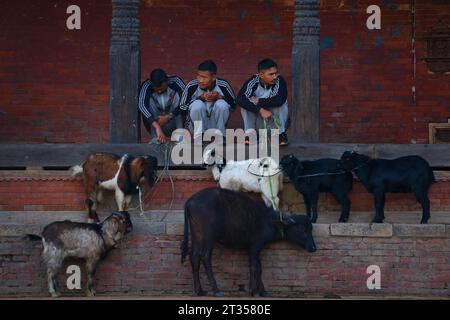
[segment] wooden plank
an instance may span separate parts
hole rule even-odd
[[[66,167],[82,163],[89,154],[97,152],[109,152],[121,155],[127,153],[139,155],[149,154],[157,157],[160,164],[164,164],[164,152],[158,145],[140,144],[1,144],[0,149],[0,167]],[[280,148],[280,156],[291,153],[303,160],[323,158],[340,158],[343,152],[355,150],[361,153],[374,157],[389,159],[407,155],[418,155],[423,157],[434,167],[445,167],[450,168],[450,149],[447,145],[437,144],[433,145],[429,144],[403,144],[399,145],[393,144],[311,144],[292,144],[286,147]],[[191,149],[191,160],[195,151],[198,160],[202,155],[203,146],[198,146]],[[191,165],[183,164],[176,166],[180,168],[201,166],[201,164]]]

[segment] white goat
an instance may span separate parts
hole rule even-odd
[[[219,182],[221,188],[237,191],[261,193],[262,198],[268,207],[272,206],[275,210],[279,210],[279,202],[278,193],[283,189],[283,175],[278,165],[274,159],[270,157],[266,157],[255,159],[251,159],[240,161],[235,161],[231,160],[226,162],[221,156],[215,154],[214,149],[209,149],[204,153],[203,162],[208,165],[213,165],[212,170],[214,179]]]

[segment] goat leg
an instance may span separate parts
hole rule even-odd
[[[351,203],[347,195],[345,195],[338,197],[339,196],[335,196],[336,200],[340,203],[341,207],[341,214],[338,222],[347,222],[349,217]]]
[[[84,183],[86,197],[85,204],[87,208],[88,212],[88,222],[90,223],[94,222],[98,223],[100,221],[96,212],[97,208],[98,187],[94,184],[88,182],[86,181],[90,180],[85,178]]]
[[[383,223],[384,217],[385,194],[383,191],[379,191],[374,193],[374,200],[376,213],[374,219],[371,221],[374,223]]]
[[[115,199],[117,204],[118,210],[119,211],[125,211],[125,195],[118,187],[115,192]]]
[[[312,223],[316,223],[318,216],[318,192],[312,195],[311,196],[311,201],[312,213],[312,217],[311,221]]]
[[[88,279],[87,282],[87,288],[86,295],[90,297],[95,296],[95,291],[93,287],[93,278],[95,274],[97,266],[98,260],[96,259],[90,259],[86,261],[86,266]]]
[[[57,280],[58,279],[56,279],[62,263],[62,261],[56,257],[46,257],[47,265],[47,277],[49,292],[53,298],[61,296],[59,290],[58,292]]]
[[[97,205],[96,201],[94,201],[90,199],[86,199],[86,201],[85,202],[88,209],[88,220],[91,224],[93,222],[97,223],[100,221],[98,216],[96,212]]]
[[[311,221],[311,202],[309,196],[305,194],[303,194],[304,202],[306,210],[307,216]]]
[[[421,224],[427,224],[430,217],[430,201],[427,194],[426,195],[426,191],[425,191],[418,190],[414,191],[415,196],[418,202],[421,204],[423,212],[422,213]]]

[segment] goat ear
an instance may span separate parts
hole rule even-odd
[[[158,161],[156,157],[149,155],[148,155],[144,157],[152,167],[156,168],[158,164]]]
[[[295,164],[295,171],[297,175],[300,175],[303,170],[304,170],[304,166],[302,165],[301,161],[297,160]]]

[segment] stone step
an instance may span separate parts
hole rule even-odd
[[[432,237],[450,237],[450,223],[432,223],[424,225],[411,223],[399,223],[389,222],[381,224],[366,223],[353,221],[355,222],[337,223],[332,222],[328,223],[321,222],[314,224],[314,236],[338,236],[391,237],[395,235],[399,236]],[[25,212],[0,212],[0,237],[5,236],[11,237],[18,236],[22,236],[27,233],[40,234],[44,226],[54,221],[70,220],[80,222],[86,222],[86,214],[83,212]],[[137,212],[131,213],[133,225],[133,235],[183,235],[184,219],[183,211],[175,210],[173,211],[150,211],[144,212],[142,216]],[[108,213],[100,214],[100,219],[107,217]]]

